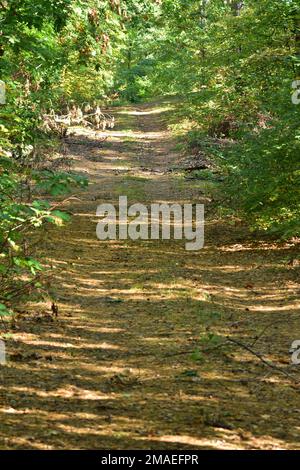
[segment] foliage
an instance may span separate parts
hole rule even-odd
[[[1,257],[0,274],[5,296],[9,290],[7,279],[19,277],[24,271],[35,277],[41,267],[22,247],[29,234],[38,229],[45,223],[60,223],[69,217],[55,211],[46,196],[59,197],[75,185],[81,186],[87,183],[75,175],[62,172],[53,172],[47,169],[47,156],[55,146],[55,139],[43,131],[43,115],[51,110],[65,109],[68,104],[109,101],[112,97],[134,102],[163,94],[178,95],[180,104],[175,119],[190,121],[189,146],[200,148],[224,170],[227,203],[252,222],[253,227],[274,231],[285,237],[299,235],[299,107],[291,103],[292,82],[300,77],[300,8],[298,0],[202,0],[198,2],[191,0],[90,0],[0,0],[0,78],[6,83],[7,103],[0,106],[0,231]],[[202,176],[210,179],[211,173]]]
[[[48,195],[56,197],[67,193],[72,187],[86,185],[85,179],[65,172],[54,172],[46,169],[48,155],[55,146],[55,137],[44,133],[42,129],[42,115],[51,109],[59,109],[72,100],[76,102],[104,98],[106,90],[111,86],[113,69],[123,32],[121,22],[123,15],[116,2],[103,1],[43,0],[36,2],[29,0],[2,0],[0,4],[0,79],[6,83],[6,105],[0,105],[0,282],[0,301],[7,302],[19,291],[23,279],[26,285],[36,278],[43,267],[30,254],[33,234],[46,223],[61,224],[69,219],[68,215],[54,209],[53,205],[46,200]]]
[[[204,0],[197,2],[190,0],[165,0],[146,22],[140,21],[138,29],[134,23],[130,31],[131,41],[123,60],[129,55],[130,61],[126,73],[127,80],[124,95],[133,101],[163,94],[177,94],[181,100],[176,119],[189,119],[194,129],[188,139],[214,158],[223,168],[224,174],[229,176],[226,187],[228,204],[234,207],[257,227],[274,231],[285,237],[300,234],[297,219],[299,212],[299,107],[291,103],[292,82],[300,77],[300,8],[298,0],[243,0]],[[223,145],[220,140],[234,140],[234,145]],[[124,78],[124,69],[120,75]],[[211,143],[206,145],[210,137]]]

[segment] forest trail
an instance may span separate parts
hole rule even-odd
[[[1,369],[0,416],[0,447],[7,449],[300,449],[300,405],[299,386],[278,371],[265,366],[256,356],[234,345],[216,346],[229,335],[252,347],[270,361],[300,380],[299,367],[291,366],[289,349],[293,340],[300,339],[297,270],[287,262],[294,254],[289,245],[273,246],[266,242],[250,242],[244,227],[225,225],[210,215],[210,188],[207,182],[185,180],[168,171],[178,162],[174,139],[167,129],[165,103],[127,107],[116,110],[117,126],[113,131],[103,132],[78,129],[68,138],[67,151],[74,170],[89,175],[90,186],[63,206],[75,215],[65,230],[51,228],[42,248],[44,258],[58,269],[53,288],[59,309],[58,319],[45,314],[46,304],[33,305],[8,344],[11,359],[8,366]],[[199,252],[186,252],[183,241],[99,241],[96,237],[96,207],[103,202],[117,204],[119,195],[127,195],[130,202],[140,202],[148,205],[153,202],[204,202],[208,208],[205,247]],[[198,349],[212,352],[187,353]]]

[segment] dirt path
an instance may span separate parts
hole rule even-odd
[[[300,366],[291,366],[289,349],[293,340],[300,339],[299,310],[299,267],[290,262],[296,251],[295,244],[277,246],[263,242],[252,243],[242,227],[226,225],[210,216],[209,183],[191,183],[166,172],[178,159],[172,138],[165,127],[166,114],[157,104],[119,110],[117,128],[107,133],[108,139],[101,144],[102,133],[80,130],[69,138],[68,149],[76,171],[89,174],[91,185],[65,206],[74,213],[72,223],[64,230],[50,230],[43,249],[44,255],[59,271],[53,288],[59,307],[58,320],[44,314],[45,304],[35,305],[7,345],[12,358],[7,367],[0,368],[0,448],[5,449],[255,449],[300,448],[300,388],[280,372],[263,365],[257,357],[234,345],[218,346],[229,335],[249,345],[278,367],[300,379]],[[199,252],[186,252],[183,241],[118,241],[100,242],[96,237],[96,207],[103,202],[117,203],[118,195],[127,195],[130,202],[205,202],[208,207],[205,248]],[[212,352],[182,353],[199,349]]]

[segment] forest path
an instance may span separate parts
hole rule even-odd
[[[59,270],[54,283],[59,312],[55,320],[43,314],[44,304],[32,306],[32,315],[22,322],[8,347],[15,352],[8,366],[1,369],[0,418],[0,447],[7,449],[257,449],[300,448],[299,416],[300,404],[299,388],[283,375],[267,367],[245,350],[230,346],[215,348],[228,334],[250,345],[273,363],[299,378],[299,369],[290,365],[289,347],[292,341],[300,338],[297,272],[286,261],[291,254],[288,243],[279,247],[263,242],[251,243],[243,227],[224,225],[210,214],[210,183],[188,181],[167,171],[178,162],[174,139],[166,128],[167,106],[162,103],[116,109],[117,129],[103,133],[78,128],[68,139],[67,150],[75,171],[88,174],[91,185],[64,206],[75,214],[71,223],[63,230],[51,229],[43,247],[44,257]],[[96,207],[104,201],[117,205],[119,195],[127,195],[130,202],[140,202],[148,205],[153,202],[203,202],[208,205],[205,248],[198,252],[185,251],[185,241],[98,241],[96,235]],[[212,348],[211,353],[199,352],[192,355],[186,352]]]

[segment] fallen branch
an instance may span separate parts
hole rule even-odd
[[[58,207],[60,207],[65,203],[71,200],[76,200],[81,202],[83,200],[81,199],[76,196],[73,195],[51,206],[51,211],[57,208]]]
[[[54,131],[58,133],[61,137],[65,137],[67,133],[68,128],[72,126],[82,125],[88,127],[95,127],[99,130],[101,126],[103,131],[107,128],[113,129],[115,125],[115,119],[112,115],[102,112],[99,106],[96,107],[95,112],[86,114],[84,114],[80,107],[75,106],[65,115],[57,115],[52,109],[49,114],[42,114],[43,122],[42,128],[46,131]]]
[[[262,330],[255,338],[251,346],[252,347],[262,338],[269,328],[273,327],[281,323],[285,323],[286,321],[286,319],[285,318],[281,318],[279,319],[274,321],[274,320],[270,323],[267,324]],[[297,319],[298,321],[298,313],[293,319],[291,313],[289,316],[289,321]]]
[[[300,383],[293,376],[284,370],[265,359],[262,355],[253,350],[252,348],[238,340],[233,339],[229,337],[227,337],[227,341],[236,345],[246,350],[252,354],[259,359],[262,363],[271,368],[279,372],[295,382],[296,383]]]

